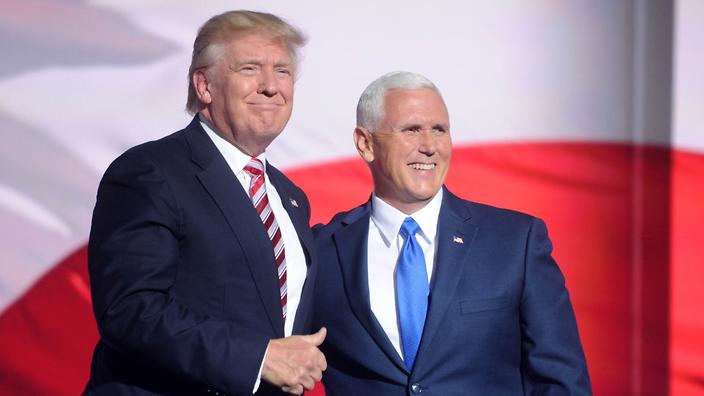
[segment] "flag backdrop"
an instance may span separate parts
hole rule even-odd
[[[441,88],[450,111],[455,149],[447,185],[465,198],[528,212],[546,219],[572,297],[594,387],[597,395],[704,395],[704,274],[702,251],[704,237],[704,1],[650,2],[634,0],[565,1],[561,0],[438,1],[281,1],[268,3],[233,1],[3,0],[0,15],[0,261],[0,395],[76,395],[88,379],[90,355],[98,335],[91,312],[85,248],[98,180],[110,161],[128,147],[180,129],[190,120],[184,111],[189,52],[198,27],[210,16],[228,9],[250,8],[273,12],[301,27],[309,36],[297,85],[294,114],[282,136],[269,148],[269,158],[306,191],[313,205],[313,222],[326,222],[333,213],[363,202],[371,192],[371,178],[351,144],[356,100],[366,84],[387,71],[402,69],[424,73]]]

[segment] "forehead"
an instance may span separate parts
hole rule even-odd
[[[280,38],[265,33],[251,32],[234,36],[224,47],[228,58],[238,61],[272,61],[276,63],[291,63],[292,59],[291,55],[284,41]]]
[[[387,91],[384,97],[385,121],[394,123],[399,122],[439,123],[448,124],[448,113],[443,100],[433,89],[423,89],[396,89]]]

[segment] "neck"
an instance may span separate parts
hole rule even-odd
[[[375,191],[377,197],[396,209],[409,216],[425,207],[428,203],[432,201],[433,197],[428,198],[430,199],[420,201],[406,202],[398,200]]]
[[[223,131],[227,128],[218,127],[218,123],[214,121],[210,113],[206,107],[198,113],[199,119],[206,124],[219,136],[235,147],[240,151],[248,156],[255,157],[261,154],[265,151],[266,147],[257,147],[253,145],[243,144],[235,139],[233,133],[226,133]]]

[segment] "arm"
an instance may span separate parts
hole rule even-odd
[[[89,243],[89,268],[95,313],[101,338],[112,348],[163,372],[230,393],[240,394],[251,393],[269,339],[264,335],[230,322],[201,314],[178,302],[170,293],[175,277],[179,255],[179,240],[181,236],[181,221],[176,199],[162,173],[146,156],[131,150],[112,164],[100,184]]]
[[[586,363],[579,338],[576,321],[562,274],[551,255],[552,246],[544,223],[538,219],[533,219],[527,241],[524,284],[520,311],[521,319],[523,361],[522,366],[524,388],[527,394],[591,395],[591,389]]]

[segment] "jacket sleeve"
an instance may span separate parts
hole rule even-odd
[[[580,341],[575,317],[562,273],[551,255],[552,247],[545,224],[540,220],[534,218],[527,239],[523,292],[520,311],[522,336],[523,376],[524,388],[527,395],[592,395],[591,388],[585,360]]]
[[[182,224],[176,199],[167,181],[159,169],[145,154],[131,150],[119,158],[109,167],[99,186],[89,242],[89,269],[94,310],[101,338],[110,347],[161,372],[227,393],[240,394],[251,394],[269,340],[266,336],[228,321],[199,313],[180,303],[169,293],[176,275]]]

